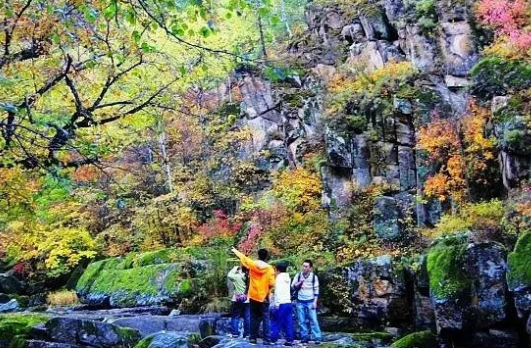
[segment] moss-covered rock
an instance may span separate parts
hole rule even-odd
[[[367,332],[365,333],[354,333],[353,336],[356,341],[364,342],[377,343],[389,343],[393,338],[393,337],[390,333],[386,332]]]
[[[132,347],[140,341],[141,337],[140,333],[135,329],[123,327],[104,322],[71,318],[64,318],[58,317],[47,321],[45,325],[49,338],[54,342],[74,344],[103,348],[120,347]]]
[[[507,278],[508,286],[511,291],[515,291],[520,287],[531,286],[531,232],[529,232],[524,234],[519,238],[514,251],[508,255],[508,265]]]
[[[188,348],[188,337],[178,333],[174,332],[160,332],[149,336],[145,338],[136,345],[135,348]]]
[[[130,254],[124,258],[116,258],[99,261],[90,264],[76,285],[76,290],[82,303],[99,306],[126,307],[153,305],[176,302],[182,295],[191,292],[190,273],[189,264],[179,261],[179,253],[175,250],[166,249],[155,252]]]
[[[45,322],[48,318],[48,316],[36,314],[13,314],[9,315],[0,315],[0,347],[5,347],[15,343],[15,337],[18,340],[22,340],[25,336],[30,333],[33,326]]]
[[[467,238],[463,235],[455,235],[439,239],[430,249],[427,258],[427,268],[429,279],[430,291],[433,297],[439,300],[452,299],[456,299],[469,292],[471,284],[470,277],[466,274],[465,267],[465,263],[467,244]]]
[[[413,333],[403,337],[392,344],[391,347],[396,348],[428,348],[437,347],[437,342],[436,337],[431,331],[427,330]]]

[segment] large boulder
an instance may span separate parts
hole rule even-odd
[[[496,243],[471,243],[466,235],[456,235],[439,239],[431,247],[427,256],[427,265],[430,287],[430,294],[434,307],[438,333],[444,338],[452,339],[471,330],[486,329],[503,323],[507,318],[505,275],[506,271],[505,250],[502,246]]]
[[[127,317],[108,319],[106,322],[123,327],[136,329],[140,334],[143,337],[162,331],[193,332],[201,332],[203,337],[215,334],[222,334],[228,332],[229,318],[224,318],[219,314],[209,314],[207,315],[193,315],[163,316],[149,316]]]
[[[418,269],[412,275],[414,282],[414,300],[413,305],[414,325],[417,330],[424,330],[435,328],[435,320],[433,303],[430,298],[429,289],[429,281],[427,269],[427,258],[424,254],[420,260]]]
[[[494,243],[476,243],[468,246],[467,250],[467,254],[466,270],[473,280],[474,297],[475,299],[472,303],[472,308],[474,315],[474,327],[478,329],[488,328],[504,322],[507,316],[506,284],[505,282],[507,265],[506,262],[506,249],[501,245]]]
[[[352,155],[350,151],[350,144],[342,137],[329,129],[328,129],[326,133],[326,151],[327,155],[328,165],[332,167],[345,168],[349,169],[353,167],[352,160]]]
[[[3,304],[0,304],[0,313],[13,312],[19,310],[20,308],[18,301],[16,299],[12,299],[8,302]]]
[[[9,272],[7,273],[0,273],[0,293],[9,294],[18,294],[24,291],[24,285],[16,276],[11,273],[13,272]]]
[[[149,306],[176,303],[191,291],[191,281],[188,276],[190,270],[186,269],[183,264],[174,262],[176,252],[168,249],[155,252],[140,254],[131,254],[125,258],[115,258],[91,263],[77,283],[76,291],[81,302],[92,306],[109,307],[126,307]]]
[[[518,317],[527,321],[527,329],[529,334],[531,335],[531,325],[530,321],[531,303],[531,233],[527,232],[520,236],[516,245],[515,250],[508,255],[507,276],[507,282],[510,293],[512,292]]]
[[[164,331],[162,332],[155,333],[145,338],[141,341],[134,347],[138,348],[188,348],[188,336],[180,333],[174,332],[168,332]]]
[[[404,227],[404,222],[410,212],[414,202],[412,196],[404,192],[393,196],[395,197],[384,196],[376,197],[374,205],[374,233],[380,238],[385,241],[399,241],[405,237],[407,231]]]
[[[76,344],[101,348],[110,348],[120,346],[131,346],[139,341],[141,337],[138,331],[130,328],[121,327],[109,323],[73,318],[64,318],[59,317],[53,318],[46,322],[45,326],[51,341],[61,343]]]
[[[410,310],[408,302],[404,272],[402,267],[394,262],[391,256],[381,256],[374,259],[362,260],[358,260],[346,269],[346,274],[352,293],[352,313],[356,316],[357,326],[364,328],[374,329],[383,328],[386,324],[399,327],[409,324]]]

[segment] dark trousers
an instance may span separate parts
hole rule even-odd
[[[250,324],[250,307],[249,303],[244,303],[240,302],[232,301],[231,326],[231,333],[234,335],[239,335],[239,324],[240,318],[243,318],[243,326],[244,330],[243,333],[243,337],[249,336]]]
[[[271,339],[273,342],[278,341],[280,332],[281,330],[284,334],[287,342],[292,342],[294,339],[293,314],[293,308],[291,303],[287,303],[285,304],[280,304],[276,310],[272,311],[271,320]]]
[[[263,321],[263,337],[264,341],[270,341],[270,323],[269,306],[269,302],[260,302],[250,299],[250,310],[251,314],[250,333],[250,339],[257,339],[260,325]]]

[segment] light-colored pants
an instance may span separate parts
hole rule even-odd
[[[308,326],[308,321],[310,326],[311,334],[311,338],[316,341],[321,341],[322,337],[321,332],[317,318],[317,313],[316,309],[312,308],[313,304],[312,302],[306,303],[297,301],[296,305],[298,322],[300,333],[300,338],[302,341],[306,341],[310,340]]]

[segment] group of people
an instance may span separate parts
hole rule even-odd
[[[231,250],[239,259],[242,265],[232,268],[228,275],[228,279],[233,287],[231,329],[233,337],[240,337],[239,326],[240,318],[243,318],[243,337],[248,337],[251,344],[256,344],[260,326],[263,325],[263,345],[275,344],[279,338],[282,331],[286,340],[285,346],[293,345],[295,334],[293,324],[293,306],[291,302],[295,302],[300,340],[303,345],[311,340],[318,344],[322,341],[322,337],[317,317],[317,307],[319,295],[319,279],[313,272],[313,265],[311,260],[305,260],[300,271],[292,280],[287,272],[288,264],[284,262],[277,263],[274,267],[268,263],[270,257],[269,252],[265,249],[258,250],[258,260],[253,260],[234,248]]]

